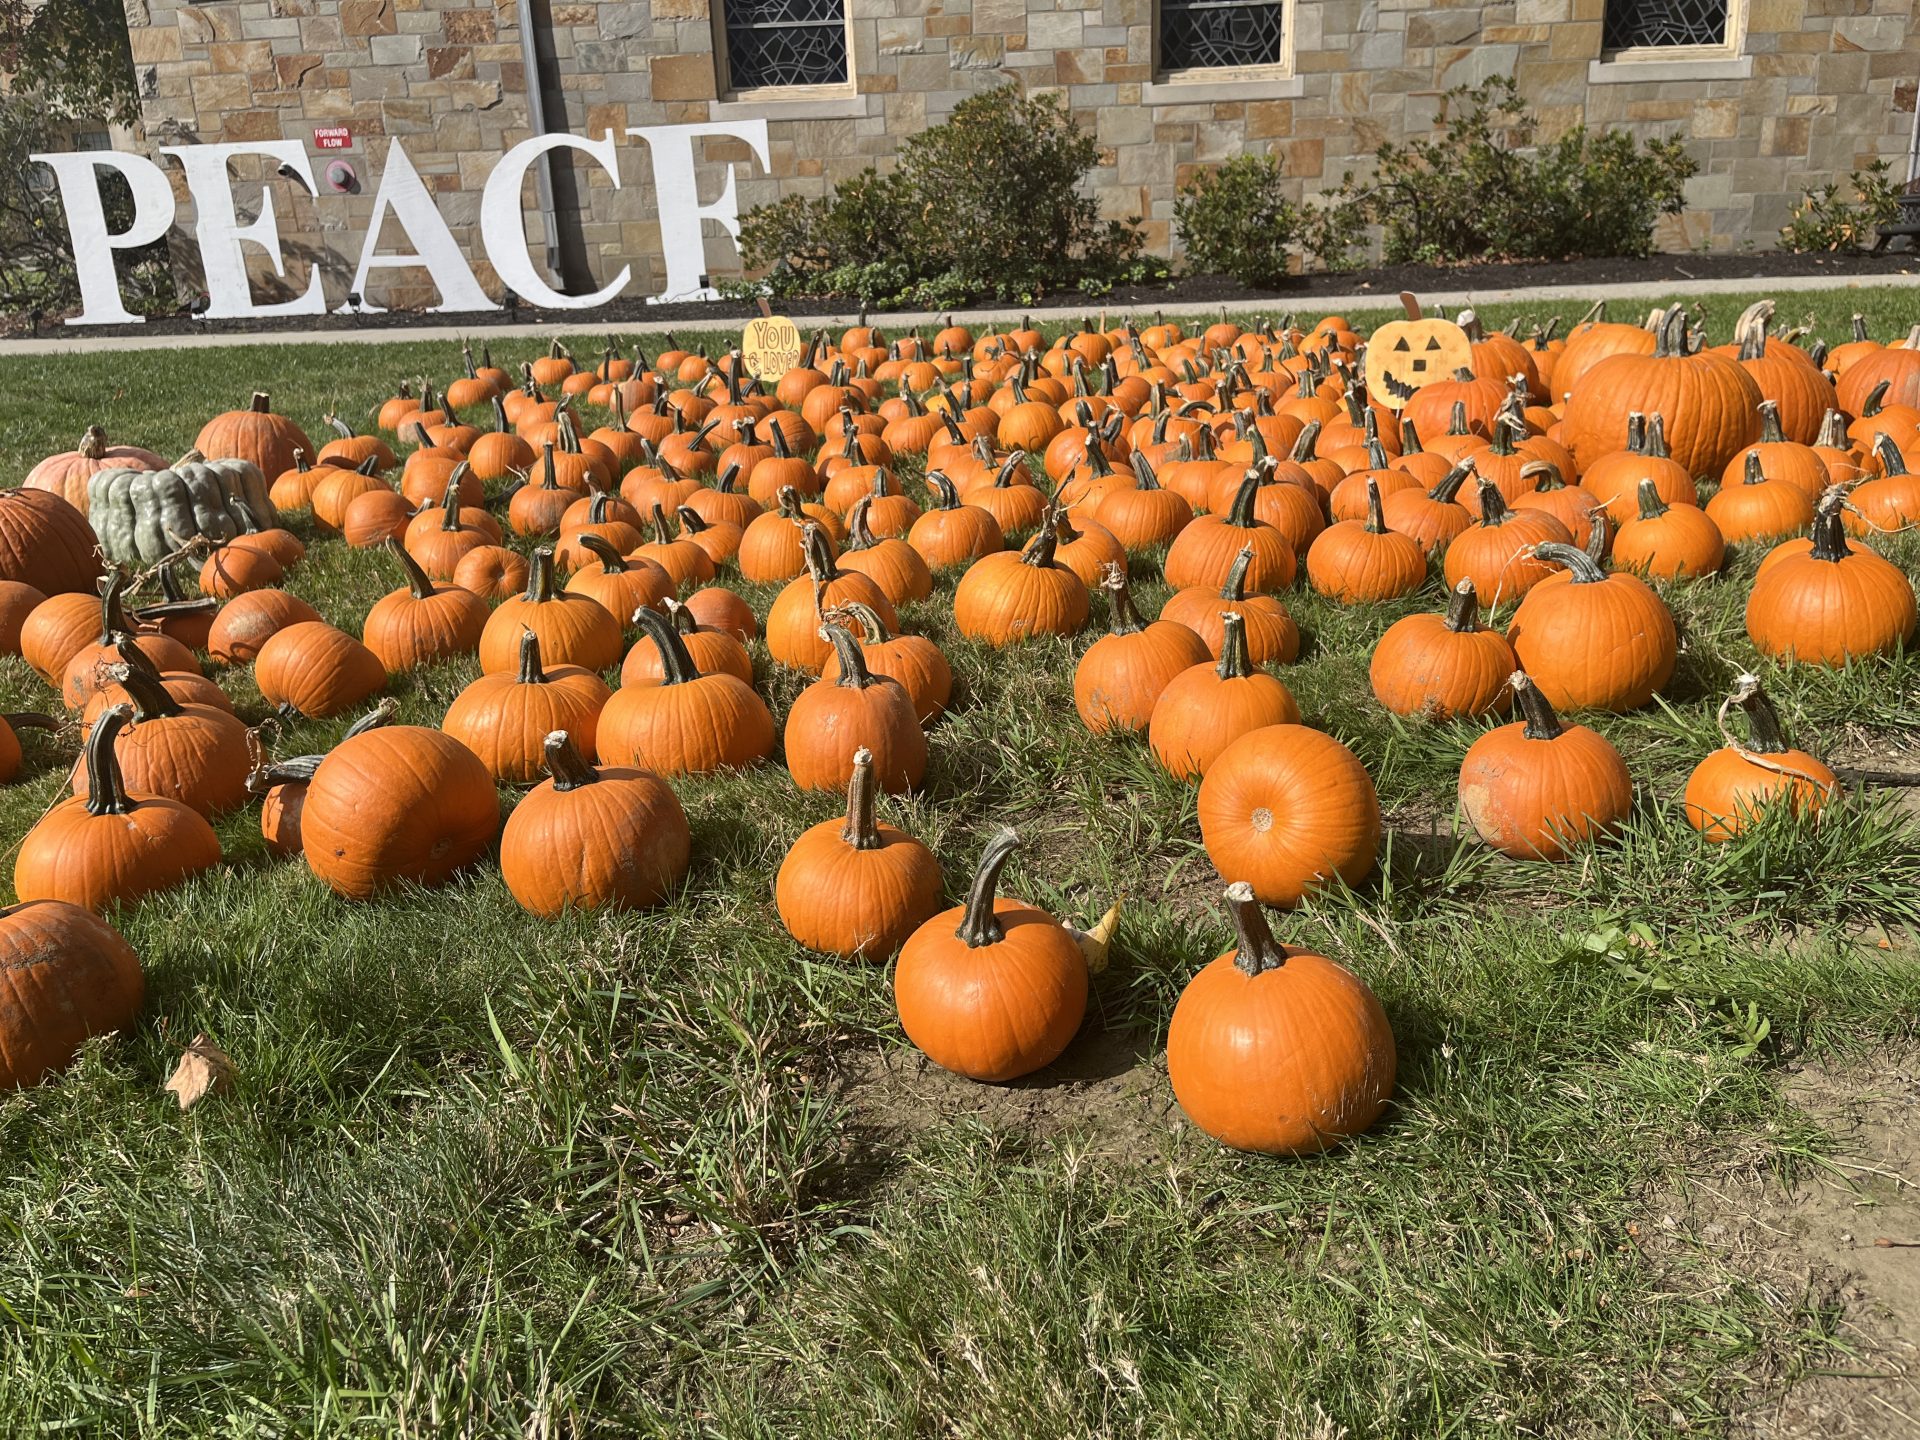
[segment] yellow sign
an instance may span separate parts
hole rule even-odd
[[[1367,337],[1367,393],[1389,409],[1400,410],[1418,389],[1437,380],[1452,380],[1454,372],[1473,368],[1473,343],[1454,321],[1390,321]]]
[[[800,364],[804,347],[801,332],[792,320],[777,315],[751,320],[744,329],[741,348],[742,357],[747,373],[758,378],[776,380]]]
[[[1452,379],[1458,370],[1472,366],[1471,340],[1461,326],[1443,319],[1410,319],[1382,324],[1366,341],[1365,376],[1368,391],[1376,401],[1396,411],[1404,407],[1420,387],[1436,381]]]

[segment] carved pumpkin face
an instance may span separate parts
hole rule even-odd
[[[1442,319],[1392,321],[1377,328],[1366,345],[1365,377],[1368,390],[1376,402],[1399,411],[1423,385],[1452,378],[1459,369],[1472,367],[1472,346],[1463,327]]]

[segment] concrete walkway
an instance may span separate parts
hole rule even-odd
[[[681,319],[666,325],[597,322],[583,319],[508,325],[450,323],[347,331],[252,333],[211,330],[202,333],[108,336],[90,335],[83,326],[56,336],[0,340],[0,357],[60,354],[194,349],[225,346],[324,345],[418,342],[457,342],[464,338],[493,340],[585,335],[628,336],[671,328],[690,337],[722,331],[736,331],[745,323],[738,319],[698,322]],[[1912,275],[1759,277],[1736,279],[1449,290],[1420,295],[1423,306],[1444,308],[1511,302],[1618,301],[1747,293],[1779,294],[1871,288],[1920,288],[1920,272]],[[1398,308],[1397,293],[1364,292],[1265,302],[1259,305],[1227,307],[1235,313],[1280,314],[1292,308],[1310,316]],[[1081,306],[977,309],[957,311],[969,325],[1006,326],[1030,314],[1044,320],[1110,313],[1096,301]],[[889,313],[878,321],[891,331],[943,324],[944,312]],[[1218,315],[1219,303],[1174,303],[1137,312],[1183,318]],[[836,328],[857,323],[856,313],[802,317],[802,328]],[[1916,296],[1915,322],[1920,322],[1920,296]]]

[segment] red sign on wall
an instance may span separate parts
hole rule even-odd
[[[341,150],[349,148],[352,144],[352,128],[345,126],[338,127],[314,127],[313,134],[315,148],[322,150]]]

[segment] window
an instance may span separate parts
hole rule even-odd
[[[1725,47],[1728,42],[1729,0],[1607,0],[1603,31],[1603,51],[1609,53],[1626,50],[1683,47]]]
[[[733,93],[773,88],[844,86],[850,82],[845,0],[726,0],[724,11],[724,39],[728,85]]]
[[[1285,15],[1282,0],[1161,0],[1159,18],[1159,68],[1163,71],[1180,71],[1279,66],[1285,59]]]

